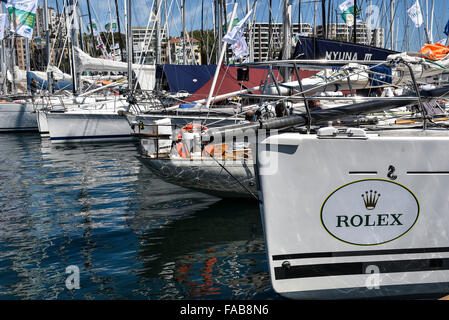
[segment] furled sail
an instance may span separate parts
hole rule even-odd
[[[127,63],[97,58],[94,58],[82,51],[79,47],[75,47],[75,55],[77,70],[80,71],[113,72],[127,72],[128,68]],[[143,65],[133,64],[133,70],[142,89],[145,90],[153,90],[155,85],[155,79],[156,69],[155,65]]]

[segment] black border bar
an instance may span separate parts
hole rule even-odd
[[[342,276],[366,274],[370,274],[367,270],[368,266],[376,266],[379,270],[380,273],[392,273],[415,272],[449,270],[449,258],[438,258],[434,259],[426,259],[406,260],[359,262],[337,263],[292,266],[286,267],[275,267],[274,270],[276,280],[280,280],[300,278],[322,277],[335,276]]]
[[[435,248],[416,248],[394,249],[372,250],[347,251],[335,252],[325,252],[303,253],[285,254],[277,255],[273,255],[272,258],[274,261],[294,259],[322,258],[342,257],[359,256],[382,255],[405,254],[428,253],[436,253],[449,252],[449,247],[437,247]]]

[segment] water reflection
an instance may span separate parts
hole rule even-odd
[[[264,245],[262,229],[257,204],[250,201],[219,201],[180,220],[173,221],[164,228],[154,230],[140,237],[141,246],[139,252],[143,266],[141,276],[152,279],[162,275],[166,286],[172,285],[172,292],[165,292],[165,298],[191,298],[200,296],[217,295],[229,298],[243,295],[245,299],[254,294],[262,294],[266,290],[267,280],[266,266],[258,262],[264,259]],[[245,286],[249,294],[240,288]],[[136,217],[143,213],[137,210]]]
[[[266,266],[263,237],[257,204],[250,202],[228,202],[168,184],[158,179],[136,159],[137,147],[134,143],[120,144],[54,145],[34,134],[0,135],[0,299],[173,299],[194,298],[223,299],[276,298],[271,289]],[[73,264],[80,268],[80,289],[70,291],[65,286],[65,268]]]

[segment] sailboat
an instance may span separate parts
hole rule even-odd
[[[15,63],[15,54],[14,50],[15,44],[15,38],[14,33],[8,31],[2,30],[2,37],[7,36],[1,39],[1,48],[0,61],[2,90],[3,95],[0,100],[0,132],[21,131],[37,131],[37,124],[33,106],[30,99],[26,93],[18,94],[16,85],[21,81],[26,83],[26,73],[19,70]],[[3,14],[3,4],[0,4],[0,14]],[[1,27],[6,28],[6,20],[2,20],[5,24]],[[8,83],[11,83],[11,90],[8,90]],[[9,46],[9,50],[7,50],[7,42]],[[27,44],[27,55],[29,52]],[[10,91],[9,96],[7,91]]]

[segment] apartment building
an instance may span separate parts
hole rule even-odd
[[[200,65],[202,61],[200,51],[200,41],[189,37],[187,38],[185,47],[186,53],[186,61],[184,61],[184,47],[183,43],[184,39],[180,37],[178,38],[173,38],[169,40],[170,48],[170,53],[171,58],[170,60],[172,64],[189,64]]]
[[[365,23],[361,22],[357,23],[356,42],[360,44],[371,45],[377,47],[384,47],[384,28],[368,29]],[[345,41],[353,41],[353,28],[348,26],[344,23],[339,23],[335,24],[327,24],[327,38],[336,40]],[[317,37],[323,37],[323,27],[324,26],[320,25],[315,28],[315,30]]]
[[[271,53],[272,57],[277,57],[279,54],[282,47],[283,39],[283,23],[271,23],[271,38],[270,35],[270,24],[263,22],[256,22],[251,27],[246,29],[244,33],[249,49],[252,50],[251,56],[254,61],[267,61],[270,52],[269,48],[271,45]],[[307,23],[302,23],[300,24],[292,24],[292,37],[298,34],[307,36],[311,36],[313,31],[311,24]],[[232,50],[229,48],[227,53],[228,57],[232,57]],[[297,44],[294,40],[292,43],[293,47]],[[250,39],[250,33],[252,40],[249,44]]]
[[[56,35],[59,27],[60,34],[66,34],[66,22],[63,14],[58,14],[53,7],[48,7],[48,20],[49,28],[52,34],[52,35]],[[36,11],[35,26],[34,25],[33,35],[34,37],[45,38],[45,33],[44,12],[44,8],[38,7]]]
[[[155,30],[151,36],[151,28],[147,31],[146,27],[132,27],[132,37],[133,47],[134,61],[135,63],[154,64],[156,60],[156,34]],[[161,63],[163,64],[168,63],[167,54],[167,39],[166,34],[162,28],[160,32],[161,36],[160,42],[161,50]]]

